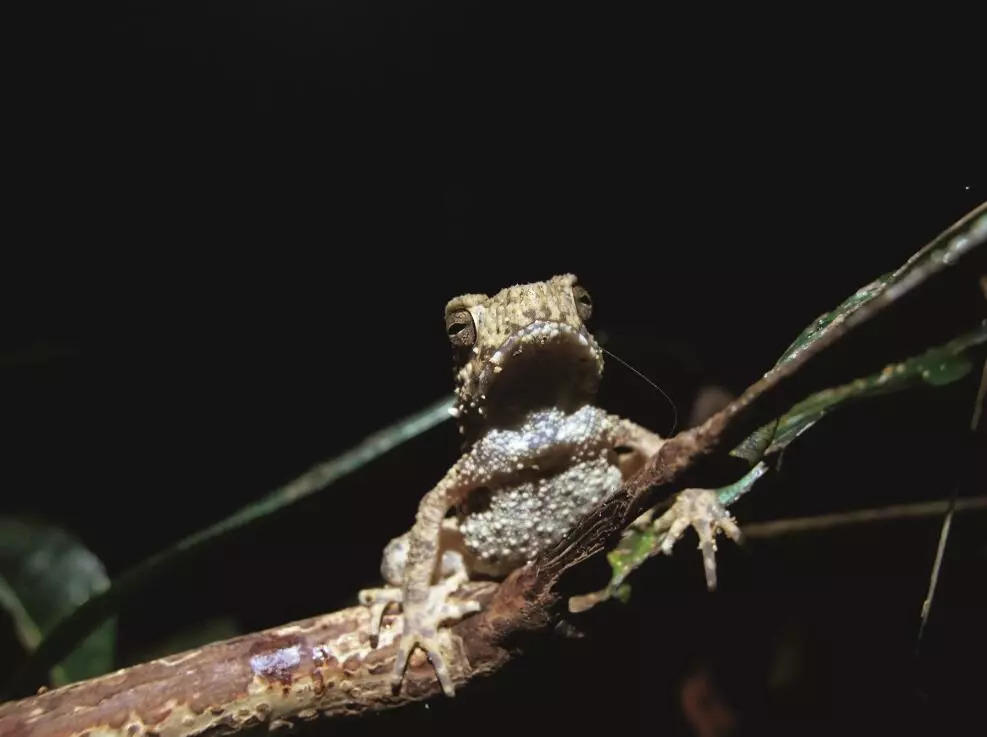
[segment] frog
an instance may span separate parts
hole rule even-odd
[[[480,601],[457,595],[464,583],[481,578],[501,579],[559,543],[597,505],[616,492],[665,442],[659,434],[595,405],[604,366],[604,352],[587,327],[594,308],[592,297],[575,275],[567,272],[543,281],[511,285],[493,294],[467,293],[446,302],[445,327],[453,351],[455,396],[451,411],[463,437],[463,453],[420,502],[413,527],[385,545],[380,571],[386,586],[359,591],[359,604],[370,608],[370,641],[377,643],[385,611],[394,604],[401,606],[403,623],[391,679],[399,689],[412,653],[420,647],[431,663],[444,694],[455,695],[448,643],[439,630],[481,610]],[[663,517],[666,552],[690,525],[699,533],[706,571],[716,570],[711,541],[720,530],[739,540],[739,528],[711,491],[688,489]]]

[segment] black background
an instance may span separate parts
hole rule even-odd
[[[50,8],[13,25],[17,61],[8,72],[8,220],[2,372],[2,512],[41,515],[78,533],[113,575],[452,389],[450,359],[440,317],[447,298],[572,270],[595,297],[593,327],[611,350],[662,386],[685,419],[698,387],[715,383],[737,393],[762,373],[805,324],[878,274],[890,269],[985,198],[982,157],[973,134],[983,121],[959,51],[938,67],[922,44],[936,35],[806,21],[688,17],[661,11],[475,9],[405,3],[279,2]],[[589,634],[582,641],[551,640],[492,679],[456,696],[346,726],[355,733],[501,731],[545,722],[568,734],[597,731],[689,733],[676,701],[683,678],[705,663],[751,733],[804,729],[922,728],[965,719],[984,680],[972,667],[983,650],[983,515],[959,519],[921,657],[913,657],[918,617],[938,534],[938,520],[903,522],[721,549],[721,591],[708,597],[691,541],[640,574],[630,606],[609,605],[573,622]],[[357,476],[230,541],[160,583],[122,619],[121,658],[207,616],[230,615],[245,632],[344,606],[376,578],[382,545],[410,525],[417,501],[456,456],[457,435],[448,423]],[[825,421],[787,454],[783,470],[735,508],[741,521],[942,498],[950,493],[975,386],[973,377],[945,391],[877,400]],[[673,414],[656,390],[611,361],[600,402],[664,433]],[[769,702],[763,684],[782,635],[806,647],[795,696]],[[928,319],[977,321],[983,305],[973,293]]]

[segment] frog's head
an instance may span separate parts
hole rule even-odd
[[[447,333],[455,351],[457,394],[456,413],[464,430],[491,425],[510,424],[532,409],[555,407],[572,410],[594,399],[604,366],[602,351],[584,324],[592,312],[591,297],[572,274],[566,274],[541,282],[511,286],[490,297],[480,294],[468,294],[453,299],[446,305],[445,318]]]

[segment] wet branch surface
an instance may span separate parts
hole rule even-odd
[[[230,733],[254,727],[272,728],[318,718],[386,710],[442,694],[429,663],[419,654],[413,658],[400,692],[393,691],[389,679],[395,655],[394,632],[400,632],[400,615],[389,616],[377,648],[370,647],[368,610],[356,607],[223,641],[0,706],[0,737],[52,737],[117,735],[157,737]],[[545,630],[560,618],[567,593],[559,583],[564,571],[611,547],[630,520],[688,485],[701,485],[714,464],[750,434],[813,392],[874,372],[921,349],[905,340],[890,346],[880,339],[889,324],[927,318],[940,296],[958,288],[974,288],[987,269],[981,229],[971,245],[947,258],[919,258],[933,250],[945,248],[987,211],[983,204],[935,239],[906,264],[904,278],[827,329],[818,341],[753,384],[735,401],[701,425],[672,437],[626,486],[595,509],[561,544],[499,584],[470,584],[486,602],[483,610],[447,631],[451,671],[457,687],[494,672],[524,651],[525,636]]]

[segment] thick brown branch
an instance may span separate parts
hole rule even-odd
[[[439,693],[430,664],[413,661],[404,686],[398,695],[389,686],[395,654],[394,633],[400,631],[400,616],[388,617],[377,648],[372,648],[368,637],[369,615],[365,607],[355,607],[187,651],[0,706],[0,737],[139,737],[159,737],[224,734],[262,725],[273,728],[326,715],[337,716],[391,708]],[[481,672],[495,669],[507,658],[494,648],[486,648],[482,659],[454,638],[460,657],[453,659],[453,673],[458,685]],[[470,587],[482,599],[488,599],[494,584],[475,584]],[[468,674],[460,666],[468,662],[475,664]]]
[[[440,693],[430,664],[413,660],[400,693],[393,693],[388,682],[394,658],[393,633],[400,630],[399,617],[391,618],[377,649],[370,648],[367,609],[353,608],[226,641],[0,706],[0,737],[56,737],[114,735],[161,737],[233,732],[258,724],[274,726],[324,715],[344,715],[391,708]],[[889,320],[908,320],[937,289],[953,288],[952,278],[974,279],[983,272],[982,232],[949,258],[908,262],[904,279],[829,328],[826,334],[791,361],[765,375],[734,402],[700,426],[671,438],[628,485],[593,511],[560,546],[508,577],[499,587],[485,586],[483,611],[451,629],[448,643],[454,654],[449,663],[456,685],[497,670],[515,654],[518,634],[547,627],[556,619],[560,595],[554,590],[562,571],[603,550],[635,516],[680,487],[715,453],[726,453],[752,432],[812,392],[871,372],[910,353],[912,346],[890,346],[878,353],[860,350],[879,338]],[[922,250],[945,247],[987,209],[982,205]]]

